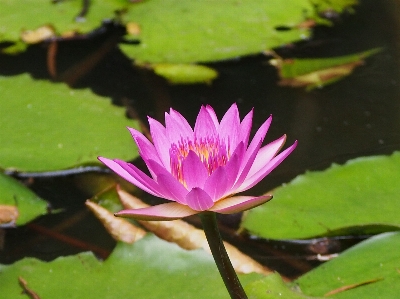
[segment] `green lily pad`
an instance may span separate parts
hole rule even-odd
[[[129,1],[111,0],[91,0],[87,14],[78,21],[76,18],[82,10],[83,1],[78,0],[40,1],[36,0],[18,1],[0,0],[0,42],[5,41],[19,41],[22,31],[31,30],[35,30],[43,26],[49,26],[54,29],[54,34],[58,36],[73,32],[82,34],[91,31],[100,26],[103,20],[110,19],[115,17],[115,11],[123,9],[129,5]]]
[[[133,21],[139,25],[141,31],[138,36],[141,41],[139,45],[121,45],[121,48],[126,55],[138,61],[154,63],[185,63],[219,61],[257,53],[300,40],[310,36],[310,31],[308,27],[302,25],[307,21],[322,22],[319,8],[321,3],[323,9],[341,10],[355,4],[355,1],[336,1],[335,6],[331,6],[329,1],[321,0],[312,2],[308,0],[290,0],[283,2],[279,0],[250,0],[244,1],[228,0],[211,2],[207,1],[154,0],[138,3],[130,8],[124,16],[124,20]]]
[[[258,53],[306,38],[310,36],[310,28],[317,23],[330,24],[326,19],[321,18],[320,14],[326,11],[339,13],[357,4],[357,0],[330,1],[326,0],[287,0],[284,4],[278,0],[265,1],[261,0],[251,0],[239,2],[235,0],[228,0],[211,2],[203,0],[191,1],[167,0],[151,0],[134,3],[118,0],[91,0],[85,17],[76,18],[83,10],[83,1],[75,0],[41,1],[37,0],[21,1],[0,0],[0,43],[5,41],[18,42],[21,38],[27,43],[34,43],[56,36],[70,36],[76,33],[87,33],[100,26],[104,20],[113,19],[126,25],[129,33],[131,25],[135,23],[132,38],[139,38],[141,42],[140,46],[121,45],[122,50],[130,57],[140,61],[154,63],[182,63],[205,62],[234,58],[240,56]],[[17,51],[23,49],[20,42],[4,51]]]
[[[185,84],[206,83],[208,84],[218,76],[218,72],[209,67],[201,65],[189,64],[175,64],[162,63],[158,64],[155,64],[151,66],[156,74],[165,78],[169,83],[176,84]]]
[[[400,153],[397,152],[390,156],[379,156],[358,158],[348,162],[344,166],[333,165],[325,171],[311,172],[299,176],[289,183],[273,191],[274,199],[268,203],[249,211],[242,223],[242,227],[257,235],[265,238],[280,239],[299,239],[331,235],[374,233],[391,230],[398,230],[400,226],[399,210],[400,188]]]
[[[230,298],[220,277],[212,258],[202,250],[188,251],[181,249],[177,245],[163,241],[151,235],[131,245],[119,243],[109,258],[103,262],[96,260],[92,253],[83,253],[75,256],[61,257],[51,262],[44,262],[31,258],[26,258],[9,266],[0,266],[1,293],[9,299],[20,298],[22,290],[18,282],[18,277],[22,277],[27,283],[27,287],[38,294],[42,298],[71,298],[75,299],[100,298],[176,298]],[[252,274],[240,276],[244,283],[257,279],[261,276]]]
[[[0,145],[0,167],[25,171],[45,171],[69,168],[88,163],[97,163],[97,156],[99,155],[129,160],[137,156],[137,150],[126,127],[138,127],[136,122],[125,118],[125,109],[113,106],[108,99],[93,94],[89,89],[73,90],[68,88],[65,84],[57,83],[57,84],[42,80],[32,80],[27,74],[11,77],[0,77],[0,91],[3,99],[0,114]]]
[[[26,187],[14,179],[0,172],[0,225],[22,225],[41,215],[46,214],[47,210],[47,202],[40,198],[34,193]]]
[[[385,233],[371,238],[359,244],[344,252],[337,258],[328,262],[297,279],[295,282],[301,289],[304,293],[314,296],[321,296],[333,290],[353,285],[357,286],[331,296],[332,298],[351,299],[367,298],[375,299],[379,298],[390,299],[398,298],[400,291],[400,275],[399,271],[400,267],[400,256],[399,252],[400,244],[400,232],[394,232],[390,233]]]
[[[269,275],[261,279],[251,283],[247,285],[245,291],[249,298],[256,299],[274,299],[278,298],[293,299],[310,299],[314,298],[317,299],[317,297],[310,297],[305,295],[301,293],[297,290],[291,289],[284,282],[278,273],[274,273],[276,274]]]

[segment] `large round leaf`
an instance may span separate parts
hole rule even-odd
[[[372,299],[383,298],[385,299],[398,298],[400,293],[399,273],[400,261],[400,256],[399,252],[400,244],[400,232],[381,234],[357,245],[341,254],[339,257],[315,269],[299,278],[296,283],[306,295],[322,296],[332,291],[337,292],[332,298],[353,299]],[[338,292],[342,288],[343,292]]]
[[[296,178],[288,184],[277,189],[273,192],[274,198],[271,202],[250,211],[245,217],[242,226],[257,235],[265,238],[282,239],[290,239],[309,238],[317,236],[336,235],[347,233],[373,233],[380,231],[399,229],[400,225],[399,211],[400,187],[400,153],[396,153],[391,156],[380,156],[361,158],[350,161],[343,166],[335,165],[325,171],[319,172],[309,172]]]
[[[127,44],[120,46],[129,57],[146,62],[160,62],[185,63],[213,61],[232,58],[261,52],[306,38],[310,35],[310,28],[317,23],[330,23],[319,16],[325,11],[339,13],[357,3],[357,0],[328,1],[324,0],[288,0],[284,2],[277,0],[253,0],[241,1],[231,0],[217,1],[199,0],[191,1],[169,0],[150,0],[141,2],[114,0],[91,0],[86,10],[84,6],[85,1],[75,0],[41,1],[37,0],[21,1],[0,0],[0,41],[17,41],[22,37],[25,42],[31,43],[55,36],[70,36],[74,33],[86,33],[98,27],[104,19],[116,18],[125,24],[129,33],[133,33],[133,38],[139,38],[141,42],[139,46]],[[84,17],[76,17],[85,11]]]
[[[28,30],[35,30],[40,27],[47,25],[54,29],[54,34],[61,35],[74,32],[79,33],[86,33],[100,26],[103,20],[113,18],[117,9],[121,10],[129,5],[129,1],[111,0],[90,0],[89,7],[84,17],[80,18],[76,18],[84,8],[82,4],[86,1],[76,0],[41,1],[35,0],[16,1],[4,0],[0,0],[0,41],[18,41],[21,36],[21,32]]]
[[[187,251],[174,244],[163,241],[154,236],[148,236],[132,245],[120,243],[109,258],[103,262],[99,261],[90,253],[85,253],[69,257],[61,257],[49,263],[30,258],[26,258],[10,266],[0,266],[0,290],[2,295],[9,299],[20,298],[22,289],[18,283],[18,277],[22,277],[28,284],[28,288],[34,291],[42,298],[71,298],[75,299],[100,298],[104,299],[113,298],[173,298],[177,299],[198,298],[230,298],[211,256],[201,250]],[[254,274],[240,276],[244,282],[248,282],[261,276]]]
[[[376,236],[355,246],[344,252],[337,258],[326,263],[307,273],[299,278],[293,283],[285,284],[278,274],[271,275],[251,283],[246,288],[249,298],[259,299],[280,298],[297,299],[330,298],[353,299],[375,299],[379,298],[386,299],[397,298],[400,292],[399,275],[400,255],[398,249],[400,245],[400,232],[393,232]]]
[[[22,225],[38,216],[47,213],[47,202],[38,197],[38,196],[26,187],[14,179],[1,173],[0,174],[0,225]]]
[[[263,278],[259,280],[253,282],[246,286],[246,292],[249,298],[256,299],[274,299],[278,298],[293,299],[322,299],[322,297],[311,297],[304,295],[298,290],[289,288],[282,279],[278,273],[274,273]]]
[[[321,21],[318,12],[319,7],[326,9],[339,11],[356,3],[356,0],[337,1],[333,8],[328,1],[322,0],[311,1],[307,0],[288,0],[284,2],[277,0],[250,0],[242,1],[230,0],[218,1],[198,0],[192,1],[170,0],[152,0],[142,2],[130,8],[124,18],[139,24],[141,30],[138,36],[141,41],[139,46],[121,45],[121,49],[129,56],[140,61],[151,62],[189,63],[194,62],[207,62],[235,58],[240,56],[258,53],[306,38],[310,35],[310,31],[305,22]]]
[[[137,150],[125,126],[136,126],[136,122],[125,118],[123,108],[112,106],[109,100],[93,94],[89,89],[79,90],[72,90],[63,84],[57,84],[41,80],[33,81],[27,74],[11,77],[0,77],[0,92],[2,99],[0,114],[0,168],[13,168],[26,171],[44,171],[68,168],[85,163],[96,163],[98,155],[128,160],[137,157]]]

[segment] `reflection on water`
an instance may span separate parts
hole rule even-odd
[[[254,128],[258,127],[269,115],[273,114],[273,122],[267,137],[268,142],[286,133],[289,145],[297,138],[300,143],[293,154],[258,186],[251,190],[251,194],[261,194],[291,179],[306,170],[327,168],[333,162],[342,163],[349,159],[366,155],[388,154],[400,148],[400,18],[399,1],[380,1],[366,0],[358,7],[356,15],[343,16],[333,28],[316,28],[314,39],[276,50],[283,57],[319,57],[350,54],[377,47],[383,47],[383,51],[367,59],[366,65],[357,68],[352,75],[339,82],[321,89],[307,92],[301,89],[278,87],[276,71],[267,64],[267,57],[262,55],[214,64],[221,76],[212,85],[178,86],[168,86],[163,80],[147,72],[132,69],[129,61],[117,50],[111,52],[87,76],[77,83],[76,87],[90,86],[97,93],[113,97],[116,103],[128,103],[131,110],[137,112],[143,120],[147,114],[162,120],[164,111],[171,106],[182,113],[193,123],[201,104],[211,104],[220,116],[236,101],[243,116],[254,107]],[[60,182],[55,183],[48,179],[36,179],[32,185],[37,193],[69,211],[75,210],[78,202],[80,211],[85,209],[83,203],[87,195],[72,191],[59,191]],[[4,66],[0,73],[15,74],[28,70],[36,77],[48,77],[43,63],[45,51],[34,47],[23,56],[6,60],[0,58]],[[269,265],[275,263],[277,255],[282,260],[290,260],[300,251],[310,247],[309,243],[291,247],[292,255],[277,245],[275,251],[266,251],[262,245],[247,250]],[[111,251],[114,242],[106,237],[106,246],[102,240],[87,238],[97,235],[105,236],[100,225],[91,219],[83,223],[91,223],[86,236],[80,235],[76,238],[92,244],[93,250],[101,246]],[[11,238],[25,238],[30,226],[18,229],[21,235],[15,236],[16,229],[5,232],[5,244],[0,256],[0,262],[11,262],[19,257],[13,255],[15,249],[7,245],[12,243]],[[297,263],[286,263],[287,269],[279,269],[284,272],[292,273],[290,267],[302,272],[314,265],[305,259],[295,259]],[[40,243],[24,245],[33,256],[37,252],[44,252],[49,245],[40,238]],[[68,64],[72,58],[68,54],[68,45],[60,45],[60,64]],[[83,224],[72,223],[69,219],[68,230],[72,236]],[[83,41],[77,50],[86,55],[91,41]],[[53,249],[49,257],[66,254],[63,250]],[[69,253],[76,253],[71,248],[82,250],[77,244],[70,246]],[[49,227],[59,225],[63,217],[59,217],[58,224],[50,222]],[[246,247],[246,241],[242,241],[241,247]],[[36,225],[46,220],[36,220]],[[72,201],[70,192],[76,195]],[[59,232],[69,234],[64,229]],[[55,242],[54,237],[46,236]],[[281,256],[284,251],[287,258]],[[22,246],[18,241],[15,246]]]

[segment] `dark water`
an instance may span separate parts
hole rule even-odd
[[[137,114],[144,121],[147,114],[162,120],[164,111],[172,107],[179,111],[193,123],[201,104],[211,104],[220,116],[236,101],[243,116],[254,106],[254,128],[258,127],[269,115],[273,114],[273,122],[266,140],[271,141],[286,133],[290,145],[296,138],[300,142],[294,153],[259,185],[251,190],[251,194],[261,194],[291,179],[307,170],[323,169],[334,163],[343,163],[352,158],[368,155],[387,154],[400,149],[400,29],[400,2],[392,0],[377,1],[370,0],[361,2],[355,15],[346,15],[335,19],[336,25],[330,28],[316,28],[312,39],[276,50],[282,57],[321,57],[354,53],[377,47],[384,48],[381,52],[367,60],[366,65],[357,68],[352,75],[335,84],[309,92],[303,90],[277,86],[277,73],[267,62],[267,57],[260,55],[210,65],[219,71],[221,77],[211,85],[172,86],[148,72],[133,69],[129,60],[118,49],[113,49],[92,69],[82,77],[66,76],[66,80],[73,83],[74,88],[91,87],[95,93],[112,97],[115,104],[128,106],[127,115]],[[38,195],[51,202],[53,207],[65,209],[62,213],[42,217],[23,227],[3,231],[4,242],[0,254],[0,263],[10,263],[25,256],[34,256],[47,260],[60,256],[92,249],[100,257],[106,257],[115,244],[95,218],[85,208],[83,203],[90,195],[77,188],[78,174],[65,177],[35,178],[22,178]],[[234,216],[220,219],[225,236],[231,241],[263,263],[287,275],[295,275],[307,271],[316,265],[315,256],[319,253],[325,254],[336,253],[357,242],[364,237],[349,237],[293,242],[270,242],[236,235],[232,232],[239,219]],[[10,75],[27,72],[38,78],[50,78],[46,69],[46,47],[36,45],[23,54],[15,57],[0,56],[0,74]],[[59,44],[57,62],[61,74],[92,53],[110,36],[117,33],[111,30],[90,39]]]

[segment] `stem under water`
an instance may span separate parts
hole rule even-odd
[[[216,216],[216,212],[204,212],[199,214],[207,240],[216,264],[226,287],[232,299],[246,299],[248,298],[240,282],[234,269],[227,253],[224,245],[217,225]]]

